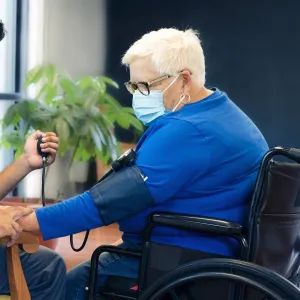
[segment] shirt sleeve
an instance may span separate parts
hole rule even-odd
[[[145,140],[138,151],[137,156],[136,164],[148,178],[146,183],[151,194],[156,204],[158,204],[171,198],[189,182],[195,179],[196,176],[203,176],[209,167],[210,161],[210,153],[207,140],[194,125],[186,121],[173,119],[175,120],[165,119],[170,122],[163,125],[150,137]]]
[[[70,199],[54,205],[41,208],[36,211],[37,218],[44,240],[61,237],[100,227],[104,225],[93,200],[89,192],[87,192]]]

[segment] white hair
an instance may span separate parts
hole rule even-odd
[[[149,57],[157,71],[162,75],[168,74],[173,75],[184,70],[189,70],[199,85],[204,86],[205,80],[205,60],[199,37],[197,31],[190,29],[182,31],[172,28],[164,28],[157,31],[153,31],[144,35],[131,46],[124,55],[122,59],[122,64],[129,65],[136,59]]]

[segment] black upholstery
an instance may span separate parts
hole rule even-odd
[[[291,278],[297,274],[299,270],[300,260],[300,194],[300,164],[271,162],[264,180],[265,180],[261,203],[258,208],[258,216],[253,233],[253,238],[251,246],[254,254],[253,261],[258,264],[273,270],[279,274],[287,278]]]
[[[189,262],[201,259],[221,257],[220,255],[213,254],[200,251],[192,250],[179,247],[172,246],[160,244],[152,242],[150,246],[148,259],[148,263],[146,273],[147,273],[145,283],[144,290],[148,288],[152,284],[159,278],[171,271]]]

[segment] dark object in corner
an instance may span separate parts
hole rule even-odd
[[[0,41],[4,38],[5,34],[4,24],[3,23],[1,19],[0,22]]]

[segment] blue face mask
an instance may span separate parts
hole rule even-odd
[[[137,91],[133,95],[132,106],[138,119],[146,126],[150,126],[153,121],[159,117],[169,112],[165,108],[163,100],[163,94],[177,79],[179,75],[178,75],[164,91],[158,90],[152,90],[148,96],[146,96]]]
[[[163,115],[167,112],[166,111],[163,101],[163,92],[158,90],[154,90],[156,91],[151,91],[149,95],[145,96],[138,91],[136,91],[133,95],[132,106],[135,112],[136,116],[144,125],[149,126],[154,120]]]

